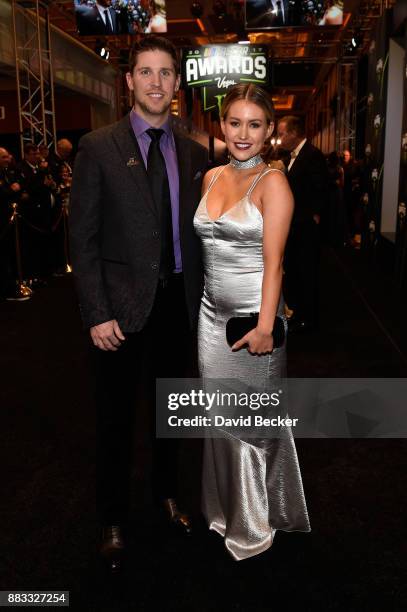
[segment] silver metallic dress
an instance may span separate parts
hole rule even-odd
[[[259,391],[268,391],[273,385],[273,379],[285,377],[286,347],[274,349],[271,355],[253,356],[245,348],[233,353],[226,341],[225,331],[226,323],[231,316],[241,316],[260,311],[263,273],[263,255],[262,251],[263,221],[261,213],[251,200],[250,196],[258,181],[274,169],[266,169],[257,175],[246,195],[216,220],[209,218],[206,203],[208,194],[223,168],[215,174],[197,209],[194,220],[194,227],[202,242],[205,274],[205,285],[199,317],[198,344],[200,374],[203,379],[235,379],[254,387]],[[226,547],[234,559],[239,560],[261,553],[270,547],[277,529],[289,531],[310,531],[308,516],[297,455],[291,429],[283,427],[278,436],[267,440],[243,439],[223,431],[220,438],[205,439],[203,473],[202,508],[210,529],[215,530],[224,537]],[[277,313],[284,318],[284,303],[281,297]]]

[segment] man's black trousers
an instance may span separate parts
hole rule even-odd
[[[152,310],[147,323],[142,331],[125,335],[126,339],[117,351],[104,351],[95,348],[96,358],[97,443],[97,498],[99,514],[102,522],[107,525],[123,524],[128,518],[134,435],[133,422],[139,407],[135,389],[141,384],[147,404],[152,444],[152,487],[155,501],[177,496],[178,439],[155,439],[155,378],[183,378],[186,374],[186,366],[191,359],[191,344],[192,334],[189,329],[189,322],[185,300],[183,274],[173,274],[167,285],[160,281]]]

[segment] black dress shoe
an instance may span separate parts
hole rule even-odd
[[[175,528],[178,532],[184,535],[190,536],[192,533],[192,527],[190,517],[186,514],[181,512],[178,508],[176,501],[173,498],[163,499],[163,507],[166,517],[170,525]]]
[[[122,569],[123,557],[125,549],[125,544],[123,538],[121,526],[106,526],[102,528],[102,532],[100,549],[100,553],[106,562],[110,571],[114,573],[118,572]]]

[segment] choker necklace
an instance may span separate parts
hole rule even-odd
[[[260,154],[258,154],[244,161],[240,161],[235,158],[231,155],[230,161],[230,165],[239,170],[244,169],[249,169],[254,167],[263,162],[263,160]]]

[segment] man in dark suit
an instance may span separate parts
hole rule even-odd
[[[55,200],[56,185],[47,166],[42,165],[40,152],[35,144],[27,143],[24,148],[24,158],[17,168],[17,173],[22,190],[19,210],[22,216],[21,237],[22,248],[23,270],[24,275],[32,280],[34,286],[46,283],[46,278],[50,273],[49,249],[52,212],[52,207]]]
[[[15,251],[15,227],[9,223],[13,213],[12,204],[20,201],[21,187],[14,169],[10,167],[11,163],[11,154],[4,148],[0,146],[0,299],[4,298],[11,301],[25,301],[30,297],[22,294],[16,289]]]
[[[130,114],[116,124],[94,131],[81,139],[75,164],[71,196],[70,223],[71,256],[84,326],[89,329],[98,357],[97,401],[98,419],[98,504],[103,524],[101,553],[106,555],[113,570],[119,566],[124,545],[122,527],[127,519],[132,440],[131,423],[137,408],[134,399],[136,381],[142,381],[150,399],[150,411],[152,418],[155,411],[155,378],[185,377],[192,330],[196,327],[203,286],[203,274],[199,241],[193,230],[193,217],[200,198],[202,176],[207,164],[207,152],[204,147],[172,132],[170,118],[171,101],[180,84],[176,50],[165,38],[148,36],[136,44],[131,55],[127,83],[134,96],[134,106]],[[177,440],[153,439],[153,490],[155,501],[164,509],[171,524],[184,533],[191,533],[190,520],[177,507]]]
[[[57,182],[61,179],[62,168],[66,169],[70,177],[72,176],[72,158],[73,145],[68,139],[62,138],[57,141],[56,146],[56,150],[50,152],[48,160],[50,170],[55,181]]]
[[[288,325],[292,331],[312,329],[318,326],[318,290],[320,238],[319,233],[320,218],[325,207],[328,189],[328,173],[325,159],[321,151],[307,140],[302,119],[294,116],[285,116],[278,122],[278,137],[281,141],[281,147],[290,152],[291,158],[288,167],[288,180],[294,196],[295,206],[291,228],[286,248],[284,268],[285,272],[284,284],[286,301],[289,308],[294,310],[294,314]]]
[[[252,28],[277,28],[292,25],[292,9],[288,0],[251,0],[246,3],[246,17],[247,27]]]
[[[111,0],[96,0],[95,5],[91,7],[81,5],[76,8],[76,16],[79,34],[84,35],[113,35],[120,34],[120,23],[116,11],[111,8]]]

